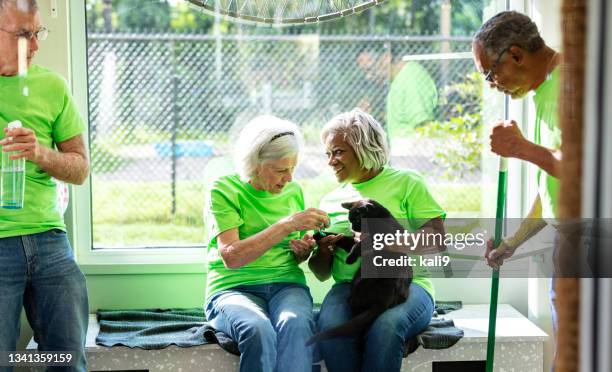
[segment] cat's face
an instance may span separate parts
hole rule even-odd
[[[369,213],[374,206],[366,200],[359,200],[359,201],[343,203],[342,204],[343,207],[349,210],[348,218],[350,223],[353,231],[361,232],[362,227],[361,223],[362,218],[369,218]]]
[[[362,218],[386,218],[390,217],[390,213],[384,206],[373,200],[367,199],[369,200],[360,200],[352,202],[347,202],[340,204],[345,208],[349,210],[348,218],[353,231],[362,232]]]

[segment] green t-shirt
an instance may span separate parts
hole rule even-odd
[[[326,231],[337,233],[342,233],[348,236],[352,235],[348,218],[348,211],[341,206],[343,202],[359,200],[366,198],[375,200],[387,208],[395,218],[408,223],[407,230],[412,232],[417,230],[430,219],[438,217],[445,218],[445,213],[429,192],[422,177],[414,171],[397,169],[390,167],[385,167],[378,175],[367,181],[355,184],[347,183],[342,185],[323,197],[320,205],[322,210],[326,211],[330,217],[331,225]],[[350,281],[360,266],[360,260],[351,265],[346,264],[347,251],[338,248],[334,254],[332,269],[332,276],[336,282],[343,282]],[[413,283],[420,285],[434,298],[434,291],[429,272],[426,267],[413,267]]]
[[[542,146],[553,149],[559,149],[561,145],[561,135],[559,123],[558,108],[559,84],[559,69],[557,66],[542,84],[535,89],[533,99],[535,106],[536,114],[534,142]],[[557,215],[559,180],[539,168],[537,173],[538,187],[538,192],[541,199],[542,207],[542,214],[543,218],[554,219]]]
[[[415,127],[423,123],[434,119],[434,112],[438,102],[438,95],[435,83],[426,69],[416,62],[408,62],[401,70],[393,80],[390,87],[387,99],[387,125],[390,138],[395,138],[410,135],[414,132]]]
[[[303,193],[300,186],[294,182],[288,183],[280,194],[275,194],[256,189],[248,183],[242,181],[236,174],[222,177],[215,181],[207,194],[205,212],[207,235],[209,240],[207,254],[208,269],[207,280],[207,298],[218,291],[242,285],[252,285],[283,282],[306,284],[304,273],[296,261],[289,244],[289,240],[301,238],[301,232],[293,232],[254,261],[238,269],[229,269],[225,267],[218,251],[217,236],[221,233],[234,228],[238,228],[239,238],[242,240],[259,233],[280,220],[304,209]]]
[[[24,127],[34,131],[40,145],[52,148],[58,143],[68,140],[82,133],[84,129],[84,123],[73,101],[65,80],[57,74],[40,66],[32,65],[28,72],[26,83],[30,94],[26,97],[21,94],[19,76],[10,77],[0,76],[0,129],[5,128],[10,121],[20,120]],[[65,230],[65,224],[56,203],[56,182],[36,164],[26,160],[24,208],[15,210],[0,208],[0,238],[38,233],[55,228]],[[5,137],[3,129],[0,133],[0,139]]]

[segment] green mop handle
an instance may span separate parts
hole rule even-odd
[[[490,302],[489,323],[487,345],[487,349],[486,372],[493,372],[494,356],[495,342],[496,324],[499,284],[499,270],[493,269],[492,278]],[[507,158],[500,157],[499,161],[498,184],[496,211],[496,216],[495,231],[493,243],[493,247],[496,248],[500,245],[502,239],[507,183]]]

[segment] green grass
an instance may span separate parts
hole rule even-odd
[[[429,184],[430,191],[436,200],[447,213],[452,212],[479,212],[481,209],[482,185],[478,184],[447,184]]]
[[[131,247],[140,246],[145,247],[166,246],[180,246],[205,245],[203,226],[187,226],[178,224],[166,223],[134,223],[130,224],[100,224],[94,225],[95,247],[114,248]]]
[[[202,216],[204,201],[204,192],[202,183],[193,181],[189,182],[181,182],[177,184],[176,193],[176,213],[172,216],[172,199],[170,182],[149,182],[145,183],[125,182],[99,182],[94,181],[92,189],[93,199],[93,224],[101,224],[170,223],[188,226],[196,224],[203,227]]]
[[[206,238],[203,223],[204,187],[200,181],[181,182],[177,185],[176,198],[176,214],[171,214],[171,191],[169,183],[159,182],[137,183],[131,182],[114,182],[94,180],[92,191],[93,197],[93,233],[95,245],[106,247],[163,246],[204,244]],[[481,207],[481,187],[477,184],[429,184],[430,190],[436,199],[447,213],[460,212],[478,212]],[[330,176],[322,175],[315,178],[300,181],[305,193],[306,207],[317,207],[321,198],[338,185]]]

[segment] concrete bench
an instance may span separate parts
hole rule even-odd
[[[239,358],[226,352],[217,345],[212,344],[186,348],[171,346],[161,350],[144,350],[118,346],[110,348],[96,345],[94,341],[100,329],[95,316],[91,314],[86,345],[87,351],[88,367],[90,371],[126,370],[187,372],[194,371],[238,371]],[[405,372],[425,372],[450,371],[475,372],[484,371],[483,363],[477,363],[486,359],[486,349],[489,305],[465,305],[463,309],[444,315],[445,319],[453,319],[457,327],[464,330],[465,336],[453,347],[441,350],[429,350],[420,348],[414,353],[405,358],[401,370]],[[498,308],[495,357],[495,371],[543,372],[543,343],[549,338],[546,334],[511,306],[502,304]],[[472,361],[470,369],[456,363]],[[32,339],[27,349],[35,349],[36,345]]]

